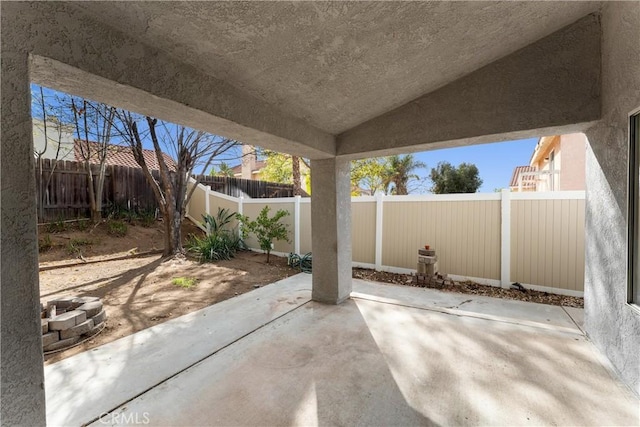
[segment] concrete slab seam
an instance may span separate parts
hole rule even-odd
[[[564,306],[560,306],[562,309],[567,315],[575,325],[582,333],[582,334],[586,336],[585,332],[579,325],[571,315],[565,308]]]
[[[188,370],[203,362],[207,359],[215,355],[221,351],[259,330],[279,319],[291,313],[309,303],[313,300],[309,300],[301,304],[261,325],[230,342],[222,346],[210,354],[207,355],[192,363],[157,383],[150,386],[139,393],[120,403],[116,406],[106,411],[85,423],[85,425],[90,425],[98,421],[101,416],[111,413],[126,404],[134,400],[166,382]]]
[[[351,299],[360,299],[375,302],[434,312],[462,317],[470,317],[485,320],[511,324],[521,326],[526,326],[556,331],[562,333],[584,336],[582,330],[578,328],[579,333],[570,328],[559,326],[553,326],[531,321],[525,321],[511,318],[488,315],[461,310],[452,309],[437,307],[427,307],[415,305],[381,297],[375,297],[355,292],[351,294]]]

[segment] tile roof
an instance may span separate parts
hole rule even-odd
[[[107,165],[125,166],[135,168],[140,168],[133,155],[131,147],[127,146],[115,145],[111,144],[107,146],[108,151],[106,161]],[[159,164],[154,150],[147,149],[143,149],[143,155],[146,163],[150,170],[159,170]],[[99,163],[98,154],[97,155],[99,146],[97,142],[89,141],[89,150],[91,155],[90,162],[95,164]],[[81,145],[84,141],[75,139],[74,143],[75,161],[84,161],[82,154]],[[162,153],[164,158],[165,163],[170,170],[176,170],[176,162],[167,153]]]
[[[536,171],[535,167],[527,166],[516,166],[518,167],[514,168],[513,174],[511,180],[510,186],[513,187],[517,187],[518,185],[518,180],[520,175],[524,173],[531,172],[536,172]],[[535,183],[527,182],[523,182],[523,186],[528,186],[535,185]]]

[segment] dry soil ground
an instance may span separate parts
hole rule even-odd
[[[81,232],[74,227],[64,231],[49,233],[45,228],[40,234],[42,241],[49,234],[53,246],[40,254],[41,268],[71,263],[82,263],[69,267],[51,269],[40,272],[41,303],[64,295],[95,296],[101,298],[106,309],[108,318],[106,328],[99,334],[79,345],[61,352],[45,356],[46,363],[51,363],[149,327],[249,291],[257,287],[274,282],[299,272],[288,267],[285,258],[272,257],[270,264],[265,263],[266,255],[250,252],[241,252],[232,260],[203,264],[191,259],[175,260],[163,260],[160,254],[122,260],[90,263],[94,260],[137,253],[163,247],[163,231],[160,223],[148,228],[129,225],[126,237],[110,237],[104,224]],[[172,284],[172,279],[181,277],[197,279],[197,284],[190,288],[183,288]],[[199,233],[198,229],[187,222],[182,230],[185,237],[190,233]]]
[[[102,332],[77,346],[58,353],[44,356],[46,363],[51,363],[155,325],[279,280],[300,272],[287,266],[286,259],[275,257],[266,265],[266,255],[250,252],[240,252],[233,260],[202,264],[192,259],[176,259],[164,260],[157,254],[106,262],[108,258],[128,256],[161,249],[163,245],[163,228],[159,222],[150,227],[129,225],[126,237],[110,236],[106,223],[91,227],[58,224],[54,227],[40,227],[40,246],[51,246],[40,253],[40,284],[41,300],[44,304],[51,299],[67,295],[96,296],[102,299],[108,315],[107,326]],[[497,288],[463,281],[446,287],[442,291],[466,293],[550,304],[580,307],[584,304],[582,298],[566,297],[539,292]],[[411,286],[411,276],[354,268],[353,277],[369,280]],[[196,278],[196,285],[190,288],[182,288],[171,283],[174,278]],[[200,230],[188,221],[184,221],[183,234],[185,240],[189,234],[201,234]]]

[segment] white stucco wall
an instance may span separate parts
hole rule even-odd
[[[46,131],[46,145],[45,142],[45,130],[44,121],[33,118],[33,141],[35,153],[42,153],[42,158],[48,159],[67,160],[71,161],[75,160],[74,149],[73,127],[61,125],[57,123],[47,120]]]

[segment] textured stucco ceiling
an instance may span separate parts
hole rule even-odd
[[[599,2],[362,2],[356,3],[330,2],[79,2],[74,5],[95,18],[208,73],[328,132],[337,134],[434,90],[523,47],[557,30],[598,9]]]

